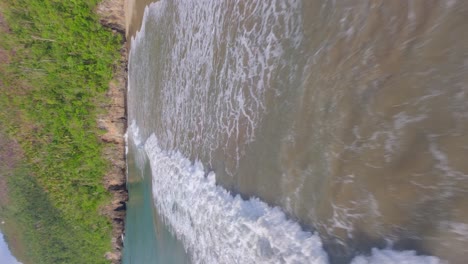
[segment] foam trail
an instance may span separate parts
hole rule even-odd
[[[255,129],[265,110],[266,93],[271,92],[275,72],[282,67],[293,68],[294,63],[284,58],[284,50],[296,50],[301,40],[301,1],[247,1],[240,5],[230,5],[236,1],[163,1],[151,4],[145,11],[143,26],[132,40],[129,58],[139,63],[132,63],[129,72],[129,82],[133,86],[128,88],[130,99],[140,91],[145,101],[133,102],[139,105],[134,112],[136,121],[132,122],[127,135],[137,151],[136,159],[140,168],[145,165],[147,155],[152,169],[154,204],[167,225],[182,242],[194,263],[328,263],[328,257],[317,234],[303,231],[298,223],[288,220],[280,208],[270,206],[256,198],[244,200],[217,186],[214,173],[206,173],[200,161],[193,163],[178,151],[168,151],[174,148],[185,153],[208,153],[219,148],[219,143],[232,142],[233,146],[226,143],[225,150],[234,152],[234,158],[238,161],[243,146],[255,139]],[[414,251],[374,250],[370,256],[356,256],[352,264],[391,263],[442,263],[438,258],[427,256],[417,256]],[[167,43],[161,40],[160,49],[166,51],[153,58],[149,56],[139,56],[137,51],[153,44],[147,40],[146,20],[158,26],[170,25],[177,29],[164,31],[167,38],[177,40]],[[150,90],[138,90],[144,87],[154,87],[152,76],[144,74],[152,59],[159,60],[160,64],[171,67],[161,67],[159,72],[157,102],[148,101],[151,96]],[[159,126],[149,132],[147,124],[151,118],[158,119]],[[160,103],[156,117],[145,104]],[[223,17],[222,11],[231,7],[233,19]],[[218,39],[228,40],[232,33],[238,34],[227,45]],[[400,127],[406,125],[398,115],[395,124]],[[231,21],[244,22],[245,30],[238,30],[239,26]],[[283,32],[290,42],[282,42],[284,38],[274,32]],[[224,54],[225,59],[220,61],[214,50]],[[159,139],[153,134],[146,139],[151,132],[155,132]]]
[[[177,148],[184,153],[195,152],[208,154],[215,150],[222,149],[234,159],[233,166],[230,170],[234,170],[246,145],[255,139],[255,128],[266,112],[266,98],[278,92],[273,84],[281,81],[275,73],[284,68],[294,68],[295,61],[285,55],[285,50],[297,50],[301,39],[300,0],[248,1],[241,4],[237,1],[199,0],[157,1],[146,8],[141,29],[131,41],[130,61],[139,61],[129,66],[130,79],[134,79],[129,95],[135,94],[147,98],[137,103],[147,103],[156,89],[158,95],[153,99],[158,101],[158,123],[163,125],[155,127],[154,132],[158,134],[161,145],[165,148]],[[155,46],[158,42],[158,56],[138,52]],[[156,74],[147,74],[149,65],[168,65],[160,68]],[[161,35],[147,35],[153,26],[161,26]],[[143,107],[135,114],[143,116],[139,120],[145,119],[143,112],[150,107]],[[145,88],[135,92],[136,87],[156,87],[155,90]],[[279,31],[287,37],[288,41],[282,41]],[[184,131],[175,135],[172,131]],[[185,133],[190,130],[196,133]]]
[[[153,133],[146,142],[144,147],[150,161],[153,178],[153,193],[155,205],[171,230],[182,242],[187,251],[191,254],[195,263],[328,263],[327,253],[322,248],[322,243],[318,235],[303,231],[298,223],[288,220],[283,212],[277,207],[270,207],[265,203],[256,198],[244,200],[238,195],[234,197],[226,190],[215,184],[215,174],[211,172],[206,174],[202,164],[198,162],[192,163],[179,152],[162,150],[158,144],[158,140]],[[374,249],[371,256],[357,256],[351,264],[392,263],[427,263],[432,264],[441,263],[437,257],[416,256],[414,251],[404,251],[380,250]]]
[[[414,251],[401,251],[401,252],[390,250],[384,250],[372,249],[372,256],[358,256],[354,258],[351,264],[421,264],[425,263],[427,264],[431,264],[446,263],[435,257],[429,256],[417,256]]]
[[[280,260],[285,263],[327,263],[327,257],[322,248],[322,244],[318,236],[301,230],[298,224],[286,219],[285,215],[280,209],[268,207],[265,203],[256,198],[245,201],[238,196],[233,197],[224,189],[215,185],[215,174],[210,172],[206,178],[202,163],[197,162],[193,164],[178,152],[167,152],[160,149],[154,133],[146,142],[145,149],[150,160],[153,176],[153,192],[156,206],[174,232],[193,256],[195,262],[212,263],[263,263]]]

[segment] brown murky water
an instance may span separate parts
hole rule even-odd
[[[147,39],[141,47],[145,52],[132,55],[138,64],[133,67],[135,81],[130,83],[131,89],[139,89],[129,100],[130,119],[136,120],[144,138],[155,132],[165,149],[176,149],[193,159],[200,159],[216,173],[218,184],[245,197],[256,196],[272,205],[277,205],[306,229],[318,231],[332,262],[347,262],[356,254],[369,252],[372,247],[388,247],[416,250],[420,253],[438,256],[453,263],[463,263],[468,248],[468,2],[462,1],[239,1],[233,0],[196,4],[187,0],[168,5],[163,23],[146,25]],[[137,1],[129,29],[130,35],[140,26],[143,8],[149,1]],[[151,70],[149,75],[142,75],[142,68]]]

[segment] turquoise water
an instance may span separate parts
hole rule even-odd
[[[126,235],[124,241],[123,264],[158,263],[189,263],[188,258],[182,246],[160,221],[153,205],[151,190],[151,173],[148,162],[143,162],[141,168],[135,161],[135,156],[132,152],[128,156],[128,189],[130,197],[127,204],[126,229]]]

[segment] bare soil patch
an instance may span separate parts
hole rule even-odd
[[[111,166],[109,170],[106,174],[103,181],[104,186],[113,194],[112,203],[102,208],[102,213],[110,218],[113,226],[112,237],[112,242],[113,252],[107,252],[105,257],[110,260],[115,264],[121,263],[125,222],[126,202],[128,198],[126,187],[126,175],[125,144],[124,135],[127,126],[126,111],[126,97],[125,99],[127,80],[127,49],[125,43],[122,43],[121,54],[121,58],[116,68],[113,79],[109,84],[109,88],[106,95],[109,99],[108,104],[101,106],[106,109],[106,114],[98,117],[98,127],[106,132],[101,136],[101,140],[106,143],[103,155],[110,162]],[[99,15],[101,24],[112,29],[114,33],[120,33],[125,39],[125,25],[124,0],[104,0],[98,7],[96,11]]]

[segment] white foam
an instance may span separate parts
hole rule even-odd
[[[238,161],[246,145],[254,140],[256,127],[266,111],[265,99],[268,94],[276,94],[281,92],[272,84],[278,81],[277,71],[282,68],[294,68],[294,62],[284,57],[285,50],[297,49],[301,40],[300,0],[248,1],[238,5],[235,1],[201,0],[197,1],[183,0],[166,1],[162,0],[152,4],[146,8],[141,29],[131,41],[130,62],[139,61],[131,64],[129,70],[131,87],[129,98],[133,98],[133,94],[149,98],[156,85],[158,92],[157,102],[159,109],[158,123],[163,125],[157,127],[160,143],[166,148],[177,148],[187,153],[209,153],[216,149],[224,149],[234,159]],[[162,51],[158,56],[150,56],[139,51],[152,46],[155,42],[160,43],[158,49]],[[157,80],[152,79],[151,75],[140,76],[146,69],[159,67]],[[157,36],[145,34],[154,24],[164,29]],[[176,137],[172,137],[175,131],[196,131],[196,137],[188,133],[177,133]]]
[[[351,264],[386,264],[433,264],[444,263],[439,259],[435,257],[429,256],[417,256],[414,251],[401,251],[399,252],[391,250],[384,250],[372,249],[372,255],[368,256],[358,256],[354,258]]]
[[[138,126],[136,125],[136,121],[134,120],[132,120],[130,125],[127,130],[125,139],[128,141],[128,134],[131,133],[131,138],[135,146],[138,147],[142,145],[142,140],[140,136],[140,130]],[[127,143],[128,145],[128,142]]]
[[[318,235],[302,230],[299,224],[288,219],[279,207],[271,207],[257,198],[244,200],[239,196],[233,196],[227,191],[216,184],[214,172],[206,173],[203,166],[200,162],[192,162],[176,151],[166,151],[160,148],[157,137],[153,134],[145,141],[144,148],[150,160],[153,178],[153,193],[155,205],[172,232],[181,240],[185,248],[191,255],[195,263],[328,263],[328,256],[322,248],[322,243]],[[380,250],[374,249],[371,256],[358,256],[353,260],[352,264],[377,263],[427,263],[432,264],[441,263],[437,257],[418,256],[412,251],[404,251]]]
[[[126,151],[127,151],[126,155],[128,155],[128,145],[131,141],[134,150],[133,155],[134,153],[134,158],[136,165],[140,172],[140,176],[144,179],[144,165],[146,161],[146,154],[144,148],[144,142],[141,137],[139,128],[136,124],[136,120],[132,120],[130,125],[127,130],[126,135]],[[128,163],[127,165],[127,182],[128,180]]]
[[[142,125],[145,121],[137,118],[129,128],[129,141],[138,146],[138,152],[143,149],[150,161],[153,177],[153,193],[155,205],[170,229],[181,241],[196,263],[328,263],[328,259],[318,235],[303,231],[298,223],[288,220],[280,208],[272,207],[256,198],[244,200],[217,186],[214,173],[206,173],[202,164],[198,162],[193,163],[180,153],[169,149],[184,149],[184,153],[192,153],[192,145],[201,149],[197,152],[209,153],[218,147],[219,142],[235,142],[235,153],[239,155],[239,148],[254,140],[256,124],[265,110],[265,95],[278,67],[292,67],[281,58],[284,48],[281,40],[284,36],[275,36],[274,26],[291,40],[291,46],[296,47],[301,39],[300,1],[246,1],[244,10],[254,10],[247,14],[241,14],[240,6],[228,1],[209,0],[191,1],[162,1],[151,4],[146,10],[141,30],[131,42],[130,60],[138,61],[129,72],[129,98],[143,89],[154,89],[154,83],[144,80],[138,85],[130,81],[144,79],[137,76],[146,67],[151,67],[150,55],[137,53],[146,43],[146,21],[150,19],[157,25],[166,24],[177,24],[177,31],[163,32],[165,38],[177,40],[160,46],[163,51],[158,58],[161,64],[171,66],[161,68],[161,76],[158,80],[159,101],[158,130],[159,142],[154,134],[147,140],[141,137],[137,124]],[[418,256],[412,251],[373,250],[371,256],[357,256],[352,264],[373,263],[441,263],[436,257]],[[248,17],[252,23],[245,23],[243,32],[237,30],[242,17]],[[232,7],[232,17],[224,18],[219,12]],[[401,128],[408,124],[407,120],[395,119],[396,128]],[[214,50],[226,53],[221,62],[215,54]],[[228,43],[222,47],[216,38],[225,38]],[[196,131],[196,137],[186,134],[176,131]],[[143,117],[147,118],[144,105],[140,109]],[[178,13],[175,17],[165,16],[172,12]],[[211,88],[219,89],[218,93],[210,93]],[[279,8],[282,4],[288,4],[288,8]],[[232,33],[237,34],[235,38],[229,39]],[[211,78],[214,71],[217,78]],[[283,24],[290,28],[280,28]],[[415,123],[422,120],[409,120]]]
[[[287,263],[327,263],[327,255],[322,249],[322,245],[318,236],[301,230],[300,226],[296,223],[286,219],[285,214],[277,207],[273,208],[256,198],[245,201],[238,196],[233,197],[224,189],[215,185],[215,173],[209,173],[206,178],[202,163],[196,162],[192,163],[178,152],[168,152],[161,150],[154,134],[146,141],[145,149],[150,160],[153,176],[153,193],[156,207],[172,230],[183,243],[186,248],[193,256],[196,263],[269,263],[280,261]]]

